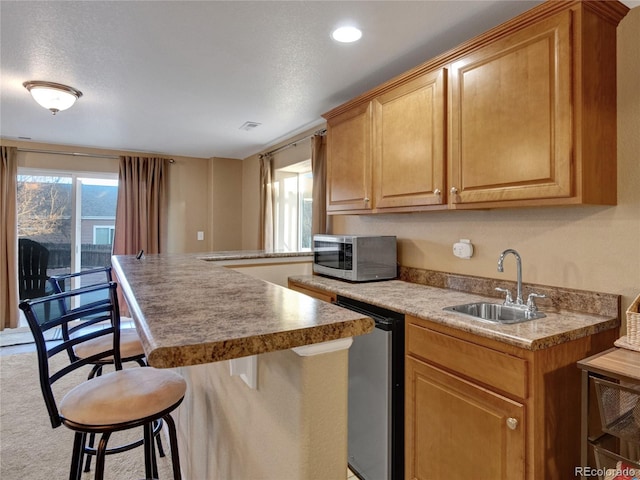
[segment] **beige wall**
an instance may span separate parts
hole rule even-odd
[[[363,216],[333,216],[333,233],[391,234],[399,236],[399,260],[402,265],[487,277],[515,279],[516,270],[514,260],[508,260],[503,274],[497,272],[496,263],[500,252],[507,248],[515,248],[523,257],[523,281],[528,282],[611,293],[623,295],[623,311],[640,292],[640,84],[640,6],[630,11],[618,27],[618,204],[614,207],[572,207],[436,212],[418,214]],[[452,244],[461,238],[471,239],[475,246],[475,254],[471,260],[458,259],[451,254]]]
[[[243,183],[242,206],[242,250],[256,250],[260,248],[260,235],[259,231],[260,225],[260,165],[258,156],[256,155],[243,160]]]
[[[208,195],[208,170],[210,161],[206,159],[178,157],[172,157],[175,161],[169,168],[169,203],[168,222],[169,236],[167,248],[169,253],[201,252],[210,250],[211,236],[207,234],[210,228],[210,219]],[[197,231],[205,232],[204,241],[197,241]]]
[[[175,161],[171,168],[169,200],[170,204],[169,219],[170,236],[169,251],[174,253],[238,250],[242,248],[242,190],[243,166],[242,161],[237,159],[219,158],[202,159],[198,158],[173,157]],[[197,240],[197,232],[204,232],[204,240]]]
[[[213,158],[209,164],[210,168],[209,198],[211,203],[210,209],[211,213],[210,220],[210,234],[211,242],[208,246],[208,250],[219,251],[238,250],[242,249],[242,201],[243,179],[243,161],[236,159]]]

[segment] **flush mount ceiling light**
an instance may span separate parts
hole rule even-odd
[[[362,37],[362,33],[360,29],[352,26],[344,26],[337,29],[333,31],[331,35],[333,39],[339,42],[344,43],[350,43],[354,42],[358,40]]]
[[[74,104],[76,100],[82,96],[82,92],[74,88],[61,84],[44,81],[29,81],[22,84],[29,91],[36,102],[45,108],[51,111],[54,115],[58,112],[68,109]]]

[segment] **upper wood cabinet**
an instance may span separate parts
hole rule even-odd
[[[374,205],[376,209],[386,209],[402,207],[418,207],[428,205],[440,205],[444,203],[445,175],[446,158],[445,153],[446,87],[446,70],[442,69],[422,76],[405,83],[373,99],[374,138],[375,144],[373,151],[374,195]]]
[[[571,48],[571,13],[563,13],[525,29],[475,52],[454,63],[452,70],[452,106],[450,111],[452,140],[451,199],[452,204],[464,203],[561,197],[570,197],[573,191],[572,182]]]
[[[331,212],[404,211],[408,208],[413,210],[432,205],[446,205],[446,198],[443,194],[445,187],[445,168],[446,70],[442,69],[412,79],[386,91],[369,101],[329,119],[327,123],[328,153],[327,186],[327,210]]]
[[[618,1],[598,2],[572,0],[563,2],[548,1],[430,61],[326,113],[329,151],[329,187],[339,186],[328,200],[329,212],[372,212],[549,205],[586,204],[614,205],[617,200],[616,143],[616,27],[629,9]],[[366,128],[344,128],[338,133],[334,127],[364,109],[367,113]],[[359,145],[359,151],[345,150],[344,144]],[[365,176],[349,176],[352,169]],[[357,197],[357,202],[347,202],[346,197]]]
[[[364,211],[371,209],[372,183],[371,161],[372,135],[371,103],[366,103],[331,119],[327,123],[327,137],[328,141],[327,160],[327,212],[347,210]]]
[[[585,203],[616,204],[616,143],[615,26],[586,8],[575,10],[566,10],[521,29],[452,63],[451,72],[451,106],[450,110],[451,138],[450,204],[453,208],[505,206]],[[600,47],[591,50],[594,40]],[[597,136],[599,140],[594,142],[591,135]]]

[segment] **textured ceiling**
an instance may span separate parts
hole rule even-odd
[[[244,158],[302,131],[323,123],[321,114],[408,69],[536,5],[539,1],[237,1],[41,1],[0,1],[1,78],[0,89],[0,136],[11,139],[28,138],[36,142],[203,157]],[[84,95],[72,108],[53,116],[34,102],[21,84],[28,80],[44,80],[67,84],[81,90]],[[330,40],[330,30],[346,22],[357,24],[364,32],[362,41],[344,46]],[[262,124],[249,132],[240,128],[247,120]]]

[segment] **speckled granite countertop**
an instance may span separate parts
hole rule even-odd
[[[163,254],[146,256],[139,260],[132,256],[112,256],[112,264],[138,330],[149,364],[161,368],[201,364],[312,344],[364,334],[373,329],[373,321],[369,318],[262,280],[219,266],[213,262],[203,260],[204,254],[182,255]],[[247,258],[247,252],[239,253],[239,258]],[[256,258],[261,258],[258,251]]]
[[[606,330],[618,327],[620,323],[618,315],[615,295],[601,294],[586,292],[577,292],[573,295],[567,289],[558,289],[558,296],[581,296],[586,310],[593,310],[595,305],[603,314],[586,313],[558,308],[557,304],[562,305],[564,300],[543,299],[539,302],[540,308],[547,316],[545,318],[514,324],[497,324],[442,310],[444,307],[480,301],[501,302],[496,298],[449,288],[442,288],[399,280],[362,283],[351,283],[316,275],[293,276],[289,279],[304,285],[317,288],[403,313],[530,350],[541,349]],[[467,276],[467,283],[479,283],[486,280]],[[541,288],[535,288],[537,292],[543,291],[551,296],[550,290],[548,286],[546,292]],[[402,272],[402,277],[409,276],[406,272]],[[544,300],[548,305],[543,306]]]

